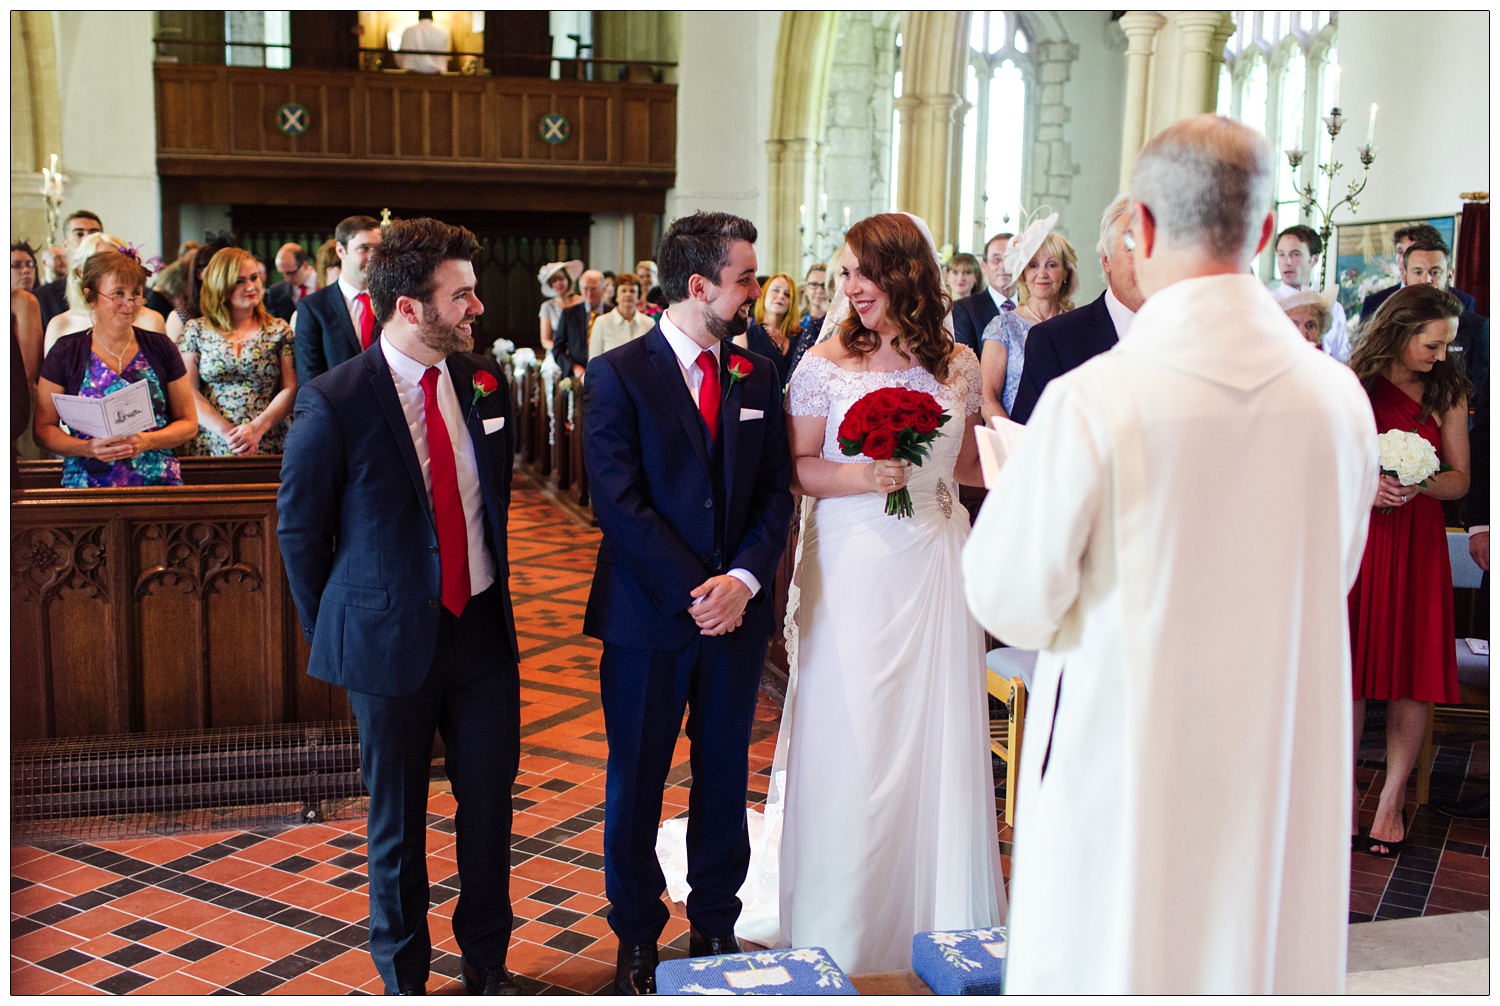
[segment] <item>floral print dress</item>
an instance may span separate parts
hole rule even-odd
[[[131,458],[110,463],[90,457],[67,457],[63,459],[62,487],[67,488],[84,488],[129,486],[180,485],[182,481],[178,460],[167,450],[146,450]],[[90,355],[88,367],[77,394],[84,397],[101,398],[143,380],[148,384],[156,430],[167,426],[171,421],[164,387],[143,354],[138,351],[125,367],[123,373],[117,373],[96,355]],[[94,439],[85,433],[70,430],[71,435],[82,440]]]
[[[180,352],[197,354],[199,375],[205,399],[232,425],[240,425],[253,419],[264,411],[282,387],[282,359],[294,356],[294,332],[286,322],[278,318],[244,341],[236,343],[224,338],[205,318],[197,318],[185,325],[179,344]],[[227,456],[233,453],[224,437],[200,425],[198,434],[182,451],[187,455]],[[259,454],[281,454],[290,422],[289,415],[266,432],[259,444]]]

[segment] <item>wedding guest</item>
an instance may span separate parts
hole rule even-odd
[[[1360,319],[1362,325],[1372,319],[1385,300],[1407,284],[1402,270],[1407,248],[1416,243],[1421,242],[1446,246],[1438,229],[1431,224],[1420,223],[1403,226],[1393,233],[1395,259],[1398,269],[1398,282],[1366,296],[1361,304]],[[1458,289],[1449,290],[1460,299],[1466,311],[1477,312],[1476,303],[1471,295]]]
[[[584,266],[583,261],[575,259],[564,262],[553,262],[543,265],[538,273],[538,279],[544,296],[549,297],[539,308],[540,342],[543,350],[550,351],[554,344],[554,336],[562,310],[580,302],[581,297],[573,291],[573,284],[583,272]]]
[[[753,321],[744,336],[736,337],[735,343],[771,360],[775,364],[781,383],[785,384],[805,349],[801,330],[791,322],[792,297],[795,284],[790,274],[779,273],[769,277],[753,310]]]
[[[473,352],[473,324],[484,309],[475,294],[478,243],[471,232],[428,218],[395,220],[369,249],[368,285],[381,336],[372,348],[303,387],[284,455],[277,501],[278,537],[293,600],[310,647],[308,674],[345,692],[356,721],[368,804],[369,952],[388,994],[424,995],[434,943],[428,925],[427,809],[434,736],[440,734],[446,747],[445,768],[456,802],[458,897],[450,928],[461,956],[459,976],[468,994],[517,995],[520,991],[506,967],[514,918],[509,891],[512,798],[520,751],[519,654],[508,582],[507,523],[515,449],[510,395],[479,392],[483,385],[504,388],[497,362]],[[357,254],[352,248],[345,258],[346,274]]]
[[[53,316],[46,327],[44,338],[44,352],[48,352],[62,336],[86,330],[93,324],[92,311],[82,284],[82,278],[88,258],[102,251],[119,251],[139,261],[138,256],[120,239],[101,233],[85,236],[73,253],[67,285],[68,311]],[[167,330],[161,315],[142,304],[137,306],[135,325],[148,331],[161,333]]]
[[[1277,270],[1282,282],[1270,290],[1278,300],[1285,300],[1307,290],[1315,290],[1313,286],[1323,250],[1323,243],[1318,234],[1309,227],[1299,224],[1287,228],[1278,235],[1275,246]],[[1322,349],[1335,359],[1345,363],[1349,362],[1351,349],[1346,317],[1342,306],[1334,299],[1329,308],[1332,320],[1330,330],[1322,341]]]
[[[1121,193],[1108,205],[1101,219],[1100,236],[1095,248],[1106,283],[1105,292],[1091,304],[1062,314],[1049,321],[1036,325],[1027,333],[1024,360],[1019,386],[1008,415],[1017,423],[1027,423],[1046,385],[1056,378],[1115,346],[1127,333],[1144,299],[1137,282],[1133,258],[1123,242],[1131,208],[1129,196]]]
[[[814,263],[808,270],[800,292],[798,308],[800,312],[799,325],[809,344],[816,341],[829,304],[829,297],[827,285],[827,263]]]
[[[320,245],[314,257],[316,280],[319,289],[325,288],[338,280],[341,271],[338,257],[336,240],[329,239]]]
[[[1280,300],[1282,308],[1297,328],[1300,335],[1315,347],[1321,349],[1324,338],[1330,330],[1332,323],[1332,313],[1322,295],[1313,290],[1307,290]]]
[[[281,453],[297,389],[292,329],[287,322],[269,313],[263,303],[258,264],[249,251],[232,248],[218,251],[208,265],[200,297],[203,315],[186,324],[179,347],[194,394],[199,424],[198,434],[186,453],[215,456]]]
[[[590,359],[642,336],[654,326],[654,320],[637,309],[640,290],[639,280],[634,274],[624,273],[616,278],[617,303],[614,309],[600,316],[594,324],[590,335],[588,355]]]
[[[27,242],[13,242],[10,247],[10,287],[11,291],[22,290],[33,293],[37,285],[38,267],[36,253]]]
[[[986,244],[981,267],[987,282],[984,288],[953,304],[952,311],[956,341],[971,348],[979,356],[982,350],[981,338],[989,322],[1003,311],[1015,310],[1014,279],[1006,263],[1008,246],[1014,234],[1003,232],[992,237]]]
[[[1204,114],[1176,122],[1152,137],[1136,161],[1130,191],[1134,207],[1126,238],[1145,300],[1121,346],[1054,380],[1028,424],[1025,441],[1001,469],[962,556],[969,605],[986,629],[1008,643],[1040,650],[1031,686],[1011,875],[1006,994],[1338,994],[1344,987],[1349,927],[1348,795],[1351,788],[1347,597],[1364,543],[1378,469],[1370,405],[1351,370],[1306,347],[1249,266],[1273,235],[1278,155],[1259,133],[1229,119]]]
[[[588,357],[589,338],[595,321],[604,313],[602,294],[603,278],[599,270],[585,270],[579,277],[580,299],[561,311],[555,332],[552,353],[563,375],[578,378],[583,378]]]
[[[1459,318],[1457,334],[1451,348],[1454,361],[1475,389],[1482,391],[1487,387],[1489,348],[1489,320],[1466,307]],[[1428,285],[1447,291],[1451,280],[1451,256],[1447,245],[1441,242],[1416,241],[1407,246],[1401,260],[1401,270],[1404,286]]]
[[[63,457],[63,487],[181,485],[180,467],[170,451],[191,439],[197,430],[192,392],[179,351],[164,335],[133,326],[144,297],[146,271],[140,263],[110,246],[86,258],[80,280],[83,299],[93,314],[93,325],[84,331],[62,336],[45,356],[38,381],[34,435],[39,446]],[[155,426],[147,431],[126,436],[94,438],[83,432],[64,432],[52,394],[100,398],[138,382],[148,384]]]
[[[950,297],[950,302],[955,304],[959,301],[971,295],[984,284],[984,279],[979,260],[969,253],[960,252],[950,258],[945,269],[945,284]]]
[[[641,282],[643,293],[643,302],[642,309],[654,316],[658,315],[667,305],[666,297],[658,283],[658,267],[656,261],[645,259],[636,263],[636,273]]]
[[[290,241],[279,248],[275,257],[277,270],[282,276],[281,280],[267,288],[264,299],[267,310],[282,320],[290,322],[300,299],[318,290],[314,265],[301,245]]]
[[[985,327],[982,338],[983,350],[980,360],[984,377],[985,419],[1009,416],[1019,389],[1028,334],[1033,325],[1049,320],[1074,308],[1072,297],[1078,286],[1076,253],[1068,239],[1050,231],[1057,218],[1055,214],[1036,223],[1009,244],[1007,271],[1016,275],[1018,283],[1018,306],[1012,311],[1001,311]]]
[[[1372,402],[1377,432],[1413,430],[1432,445],[1440,461],[1452,467],[1415,485],[1403,485],[1390,475],[1380,475],[1359,575],[1347,600],[1353,660],[1353,758],[1357,759],[1367,699],[1387,701],[1386,773],[1364,851],[1379,857],[1399,856],[1408,831],[1404,811],[1406,787],[1424,737],[1432,703],[1457,703],[1459,697],[1454,637],[1452,580],[1441,501],[1463,498],[1469,487],[1468,401],[1473,388],[1451,355],[1462,307],[1457,298],[1432,285],[1408,285],[1386,300],[1366,329],[1350,364]],[[1355,789],[1351,836],[1358,831],[1359,792]]]
[[[603,270],[602,274],[603,280],[603,302],[606,311],[613,309],[616,303],[615,297],[616,289],[616,274],[610,270]]]
[[[222,235],[212,236],[191,252],[182,291],[173,301],[174,307],[173,313],[167,317],[165,331],[175,344],[180,340],[183,329],[188,322],[201,316],[200,293],[204,275],[208,264],[218,251],[234,245],[232,237]]]
[[[340,221],[335,232],[336,249],[342,269],[336,281],[299,301],[296,317],[294,342],[298,385],[305,386],[319,375],[360,354],[378,340],[380,331],[367,287],[369,257],[382,240],[382,226],[374,217],[355,215]]]
[[[87,210],[76,210],[68,216],[64,224],[64,243],[60,269],[54,262],[53,278],[50,282],[44,283],[34,289],[40,305],[44,330],[50,323],[52,318],[69,310],[71,305],[67,295],[67,270],[81,242],[90,235],[103,232],[102,222],[96,214]]]
[[[974,434],[981,404],[979,362],[945,330],[947,303],[936,253],[923,223],[905,214],[879,214],[851,227],[840,269],[851,316],[797,366],[787,392],[794,486],[805,497],[799,558],[792,582],[800,601],[786,612],[793,671],[772,778],[786,779],[780,853],[778,946],[822,946],[850,973],[909,969],[914,934],[931,929],[972,929],[999,925],[1005,920],[1005,895],[997,842],[981,634],[966,609],[957,570],[969,523],[957,500],[956,483],[980,481]],[[947,418],[923,466],[844,454],[837,439],[842,419],[866,395],[893,387],[924,393]],[[904,488],[910,495],[915,516],[900,520],[888,514],[888,494]],[[931,799],[938,779],[943,798]]]

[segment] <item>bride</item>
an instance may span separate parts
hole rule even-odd
[[[977,358],[947,332],[940,271],[925,224],[905,214],[882,214],[853,226],[836,275],[842,284],[823,329],[828,337],[807,351],[791,378],[786,397],[796,487],[803,495],[802,531],[786,616],[790,676],[765,815],[749,814],[753,857],[736,934],[769,947],[823,947],[846,972],[858,974],[909,968],[914,933],[988,927],[1003,923],[1006,903],[999,857],[981,629],[970,618],[963,594],[960,557],[970,527],[955,481],[980,484],[974,427],[979,421],[983,384]],[[836,430],[849,407],[870,391],[895,386],[931,393],[950,415],[923,466],[843,456]],[[674,901],[686,897],[683,821],[669,821],[659,835],[658,850]],[[915,517],[900,520],[885,513],[886,494],[905,486],[912,496]]]
[[[840,270],[843,297],[854,310],[832,338],[809,351],[787,389],[796,488],[805,496],[802,538],[787,620],[793,676],[781,725],[777,770],[785,769],[779,889],[781,941],[793,946],[822,946],[851,974],[910,967],[911,937],[922,930],[989,927],[1003,922],[1005,898],[999,860],[981,631],[966,613],[959,558],[970,527],[954,479],[979,484],[974,426],[978,421],[982,391],[980,369],[971,349],[955,345],[942,324],[946,313],[937,261],[916,221],[885,213],[852,227]],[[951,416],[925,465],[844,457],[836,431],[847,409],[868,392],[895,385],[932,394]],[[885,513],[885,494],[905,486],[912,496],[916,516],[900,521]]]

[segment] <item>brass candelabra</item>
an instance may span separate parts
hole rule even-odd
[[[1359,159],[1364,168],[1363,176],[1357,181],[1349,181],[1347,193],[1335,201],[1335,179],[1345,166],[1334,157],[1333,146],[1346,120],[1336,105],[1322,120],[1330,138],[1329,161],[1318,166],[1317,173],[1326,179],[1326,194],[1321,202],[1318,197],[1319,184],[1316,177],[1304,186],[1298,183],[1294,174],[1292,185],[1300,200],[1303,212],[1310,215],[1316,210],[1322,221],[1318,231],[1323,247],[1319,288],[1325,288],[1334,213],[1346,204],[1351,214],[1357,213],[1359,196],[1367,184],[1371,167],[1379,148],[1373,144],[1373,114],[1370,136],[1366,144],[1358,148]],[[1306,152],[1298,148],[1284,151],[1294,173],[1306,156]]]

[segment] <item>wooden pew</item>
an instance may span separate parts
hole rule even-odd
[[[350,719],[344,691],[306,676],[308,653],[286,581],[276,535],[275,481],[264,481],[271,459],[193,459],[184,459],[185,478],[220,469],[221,484],[149,488],[77,489],[25,489],[11,493],[11,668],[12,738],[22,740]],[[34,462],[28,475],[40,479],[49,463]]]
[[[574,442],[571,435],[575,420],[574,412],[576,401],[570,382],[560,381],[555,384],[552,399],[553,432],[550,453],[551,461],[550,472],[546,473],[553,488],[560,494],[567,493],[574,483],[575,473],[572,460]]]

